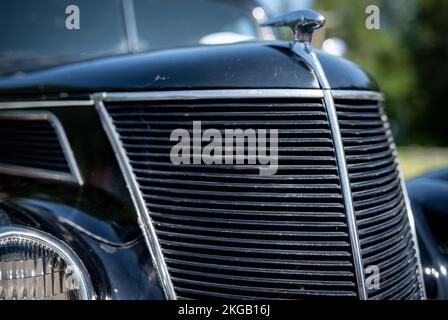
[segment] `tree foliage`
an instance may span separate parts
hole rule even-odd
[[[348,58],[361,65],[378,80],[387,100],[387,111],[399,140],[406,143],[435,144],[448,144],[448,127],[445,123],[448,115],[448,109],[445,105],[444,94],[448,88],[445,78],[448,72],[448,1],[420,0],[316,0],[316,8],[326,13],[329,18],[327,36],[339,37],[346,41],[348,48]],[[372,4],[377,5],[381,13],[381,30],[367,30],[365,23],[367,16],[365,12],[367,6]]]

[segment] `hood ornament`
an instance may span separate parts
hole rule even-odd
[[[285,26],[289,27],[293,30],[294,34],[294,42],[306,42],[310,43],[312,39],[312,36],[315,30],[319,29],[325,25],[325,17],[318,12],[313,10],[305,9],[292,12],[269,19],[261,24],[261,26],[281,27]]]

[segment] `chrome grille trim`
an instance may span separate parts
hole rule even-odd
[[[94,100],[47,100],[45,101],[41,100],[38,101],[30,101],[4,102],[0,102],[0,110],[11,109],[16,109],[39,108],[43,108],[64,107],[88,106],[94,106]]]
[[[325,108],[327,112],[332,133],[333,142],[335,149],[337,163],[341,185],[343,198],[352,249],[359,299],[362,300],[367,300],[367,293],[363,263],[362,262],[361,249],[356,221],[349,177],[343,143],[339,125],[339,120],[337,114],[332,91],[330,89],[331,87],[320,62],[315,52],[310,47],[310,43],[294,43],[293,49],[299,57],[303,57],[312,66],[321,87],[323,89]]]
[[[349,204],[347,216],[349,223],[355,223],[353,229],[356,233],[351,233],[352,249],[355,254],[355,260],[358,265],[356,274],[358,279],[359,299],[368,299],[365,287],[364,271],[362,264],[356,220],[350,221],[350,216],[354,216],[351,188],[348,179],[347,166],[338,119],[334,102],[334,98],[343,99],[355,99],[383,101],[382,93],[365,91],[352,91],[321,89],[304,90],[278,89],[271,90],[203,90],[126,93],[100,93],[95,96],[96,106],[100,114],[102,122],[116,153],[123,171],[127,177],[128,186],[139,214],[141,224],[155,264],[162,271],[159,273],[167,298],[176,300],[176,294],[158,241],[152,224],[146,222],[150,220],[145,203],[123,146],[112,122],[111,118],[102,101],[165,101],[210,99],[273,98],[284,97],[292,98],[296,97],[305,98],[310,97],[323,98],[331,125],[335,147],[338,151],[338,166],[341,170],[341,184],[345,185],[344,199]],[[405,196],[407,212],[409,217],[415,248],[418,255],[418,248],[412,216],[409,205]],[[417,255],[422,291],[424,295],[423,279],[421,269],[420,257]],[[347,180],[342,184],[342,172],[346,170]],[[328,88],[328,82],[321,87]],[[351,208],[352,215],[348,214]],[[403,181],[401,176],[401,185]],[[405,193],[405,187],[402,192]]]
[[[389,299],[416,298],[426,298],[418,246],[413,218],[402,173],[399,164],[397,152],[384,110],[382,97],[360,93],[358,99],[352,91],[347,97],[339,94],[336,106],[338,117],[342,132],[342,139],[345,150],[349,153],[346,159],[348,167],[352,190],[354,194],[355,214],[360,233],[360,240],[364,263],[369,264],[387,265],[387,271],[381,270],[381,277],[394,274],[393,278],[386,280],[385,287],[369,292],[368,297],[372,299],[383,298]],[[372,255],[371,250],[381,248],[385,250]],[[406,249],[406,254],[399,253],[400,248]],[[393,256],[383,260],[392,252]],[[366,179],[370,174],[371,178]]]
[[[422,266],[420,252],[417,235],[416,231],[415,222],[407,190],[403,173],[399,160],[397,152],[395,157],[398,164],[398,169],[401,182],[401,187],[403,194],[407,211],[408,218],[416,254],[417,264],[419,272],[419,278],[421,287],[422,297],[423,299],[427,299],[426,290],[424,280],[423,268]],[[394,143],[391,148],[394,148],[396,153],[396,148]]]
[[[6,174],[35,178],[39,178],[62,181],[76,183],[80,185],[84,184],[82,177],[69,142],[62,126],[58,118],[53,113],[46,111],[0,111],[0,119],[8,120],[29,121],[46,121],[53,127],[68,166],[70,173],[61,172],[50,170],[0,163],[0,172]]]
[[[159,101],[168,100],[172,101],[181,100],[220,99],[233,99],[256,98],[296,98],[323,98],[323,91],[319,89],[238,89],[234,90],[230,89],[224,90],[197,90],[175,91],[138,92],[133,92],[101,93],[94,96],[108,102],[121,101]]]
[[[410,227],[413,240],[419,274],[419,278],[423,300],[427,298],[426,293],[422,266],[417,234],[416,231],[414,217],[412,211],[403,173],[400,163],[395,142],[392,142],[391,147],[393,151],[394,157],[397,164],[397,169],[399,173],[400,184],[405,204],[405,208],[407,212],[408,222]],[[371,100],[382,103],[386,100],[383,94],[379,92],[362,91],[350,90],[349,91],[343,90],[332,90],[333,97],[336,99],[353,100]],[[386,120],[387,122],[387,115]]]
[[[367,300],[367,292],[365,282],[364,268],[362,262],[358,231],[354,212],[354,208],[346,160],[339,124],[333,97],[329,90],[324,90],[324,99],[329,119],[332,132],[340,178],[347,219],[352,247],[358,287],[358,292],[360,300]]]
[[[338,99],[359,100],[370,100],[381,101],[381,102],[385,100],[383,94],[379,92],[365,91],[359,90],[361,91],[351,90],[331,90],[334,99]]]
[[[197,288],[207,286],[208,281],[195,284],[189,280],[199,274],[187,273],[184,267],[179,267],[178,261],[197,262],[193,269],[197,271],[197,263],[213,262],[216,271],[200,274],[210,281],[208,288],[211,294],[231,291],[239,296],[246,295],[261,298],[274,297],[339,296],[358,297],[351,247],[329,123],[322,99],[272,99],[254,100],[246,99],[231,104],[225,98],[217,102],[206,100],[193,103],[180,101],[134,103],[128,102],[105,103],[108,112],[116,128],[142,192],[176,291],[179,297],[208,295],[207,290],[199,292]],[[294,148],[294,155],[303,157],[290,157],[279,170],[286,170],[271,177],[261,177],[246,165],[243,174],[233,166],[224,170],[224,166],[196,166],[189,171],[188,166],[176,167],[168,160],[160,158],[160,148],[154,148],[154,138],[159,140],[180,124],[191,124],[191,119],[205,119],[222,129],[227,124],[231,127],[246,128],[256,123],[265,128],[267,119],[274,119],[291,139],[284,139],[287,147],[314,146],[314,149]],[[241,190],[241,195],[235,189],[235,181],[243,182],[244,188],[250,188],[252,183],[249,179],[260,181],[254,185],[266,190],[257,190],[257,200],[250,192]],[[339,285],[340,290],[331,290],[331,286],[322,287],[329,275],[329,270],[350,270],[350,276],[341,272],[339,278],[332,272],[333,286]],[[270,265],[279,272],[273,272],[271,280],[264,275],[255,282],[253,277]],[[326,190],[306,191],[311,179],[320,179],[312,184],[326,183]],[[196,187],[175,191],[181,187],[174,180],[174,190],[168,188],[174,177]],[[285,278],[300,266],[309,271],[307,275],[290,275],[291,281],[285,283]],[[200,183],[214,181],[214,188],[197,187],[197,179]],[[296,191],[280,190],[287,183],[293,183]],[[237,273],[246,277],[246,288],[237,280]],[[237,267],[223,271],[222,265],[245,266],[236,271]],[[350,277],[350,290],[342,278]],[[220,185],[223,181],[231,184],[230,189]],[[301,290],[291,287],[300,283],[304,286]],[[217,274],[228,274],[232,277],[213,277]],[[199,190],[197,196],[192,196],[190,190]],[[250,125],[241,115],[250,116]],[[313,282],[309,273],[314,272],[316,278]],[[141,162],[141,158],[149,157],[148,162]],[[302,156],[314,154],[313,159]],[[194,291],[183,291],[194,286]],[[294,251],[287,245],[295,245]],[[248,268],[255,265],[260,269]],[[266,197],[260,199],[262,192]],[[197,243],[192,248],[191,242]]]
[[[160,281],[162,288],[167,299],[172,300],[176,299],[176,295],[160,246],[151,217],[149,215],[143,196],[131,167],[129,159],[125,151],[112,120],[105,107],[102,99],[102,95],[95,97],[95,106],[99,114],[102,125],[110,141],[126,182],[135,208],[138,216],[138,221],[144,235],[146,243],[150,252],[150,255]]]

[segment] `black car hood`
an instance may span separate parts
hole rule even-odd
[[[251,43],[175,49],[100,59],[60,66],[33,72],[0,78],[0,94],[4,99],[9,96],[19,97],[23,95],[43,95],[50,96],[54,94],[66,96],[104,91],[145,91],[168,90],[209,89],[253,89],[274,88],[315,89],[320,87],[312,69],[299,57],[292,53],[287,42],[275,42]],[[317,52],[323,67],[329,79],[330,85],[335,89],[368,90],[378,90],[376,83],[358,66],[346,60]]]

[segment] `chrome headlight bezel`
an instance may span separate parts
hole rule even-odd
[[[74,275],[76,275],[76,282],[81,296],[81,300],[93,300],[95,297],[94,290],[88,273],[82,261],[70,247],[62,241],[51,235],[42,231],[26,227],[12,226],[0,227],[0,247],[4,243],[6,239],[14,238],[21,239],[35,243],[54,251],[59,256],[64,260],[67,265],[71,267]]]

